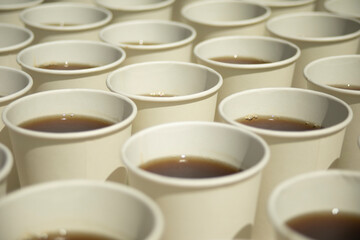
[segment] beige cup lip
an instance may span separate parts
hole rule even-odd
[[[21,21],[25,24],[32,27],[37,29],[53,31],[58,32],[76,31],[87,30],[97,28],[105,25],[111,21],[113,16],[112,12],[110,10],[90,4],[85,3],[67,2],[57,2],[53,3],[46,3],[26,9],[20,12],[19,16]],[[82,10],[86,11],[87,10],[94,10],[99,12],[105,14],[106,17],[100,20],[95,22],[72,26],[51,26],[43,24],[30,21],[26,16],[29,13],[40,10],[45,11],[52,8],[56,8],[58,7],[77,8],[81,11]]]
[[[141,4],[137,5],[119,4],[119,0],[115,1],[115,0],[110,3],[109,2],[107,3],[103,0],[94,0],[96,4],[111,10],[114,11],[126,11],[130,12],[145,11],[154,10],[163,8],[167,7],[171,5],[176,1],[174,0],[158,0],[157,2],[153,3]]]
[[[15,29],[23,32],[27,34],[28,36],[29,37],[25,40],[21,42],[15,43],[17,44],[10,45],[6,47],[1,47],[0,49],[0,53],[4,53],[22,49],[23,48],[29,45],[34,39],[34,35],[32,31],[24,27],[18,26],[14,24],[2,23],[0,23],[0,28],[4,27],[5,28],[10,28],[15,30]]]
[[[343,89],[335,87],[330,86],[325,84],[320,84],[316,81],[314,80],[307,74],[310,69],[314,67],[318,64],[324,62],[326,62],[339,59],[356,59],[360,60],[360,55],[358,54],[349,54],[347,55],[341,55],[325,57],[318,59],[315,60],[306,65],[303,72],[306,81],[310,82],[315,85],[321,88],[323,88],[331,92],[344,94],[349,95],[360,96],[360,91],[356,90],[347,89]]]
[[[248,179],[260,173],[267,164],[270,158],[270,149],[267,143],[259,136],[249,131],[237,128],[228,124],[215,122],[197,121],[186,121],[182,122],[173,122],[149,127],[132,135],[124,144],[121,151],[122,158],[125,166],[139,176],[151,182],[154,182],[158,184],[176,187],[195,188],[210,188],[228,185]],[[148,172],[145,170],[141,169],[131,161],[128,160],[126,156],[125,151],[132,142],[135,141],[142,136],[161,128],[171,128],[178,126],[196,126],[209,128],[212,127],[232,129],[232,131],[236,131],[242,134],[246,134],[260,143],[264,149],[264,155],[258,163],[249,168],[244,171],[230,175],[214,178],[192,179],[169,177]]]
[[[18,3],[15,2],[15,3],[0,4],[0,10],[18,10],[34,6],[38,4],[40,4],[45,0],[30,0],[26,1]]]
[[[191,101],[203,98],[207,96],[210,96],[218,91],[221,87],[223,83],[223,79],[221,75],[216,71],[206,66],[194,63],[177,61],[149,61],[151,62],[135,63],[130,65],[124,66],[112,72],[107,76],[106,83],[107,86],[110,91],[126,96],[131,99],[144,102],[160,102],[165,103],[182,102]],[[172,65],[185,66],[202,69],[208,71],[209,73],[217,76],[218,80],[217,84],[210,88],[203,91],[187,95],[176,96],[170,97],[159,97],[143,96],[129,93],[116,89],[112,84],[113,81],[117,81],[116,74],[120,72],[126,71],[129,69],[135,69],[139,67],[145,66],[147,65],[164,65],[165,68],[167,64],[168,65]]]
[[[299,47],[289,41],[277,38],[265,36],[253,36],[247,35],[249,36],[230,36],[216,37],[211,39],[205,40],[199,43],[193,48],[193,52],[196,57],[209,64],[226,68],[235,69],[264,69],[277,67],[282,66],[293,63],[298,60],[301,54],[301,51]],[[245,40],[255,40],[253,39],[273,42],[277,42],[295,49],[296,53],[292,57],[282,60],[274,62],[269,63],[257,64],[238,64],[224,63],[212,60],[201,56],[198,52],[201,47],[208,44],[213,44],[211,43],[219,41],[238,40],[240,41]]]
[[[360,37],[360,20],[353,18],[340,15],[326,12],[321,12],[315,11],[313,12],[304,12],[288,13],[273,17],[266,22],[266,29],[277,37],[283,38],[291,41],[312,42],[317,43],[338,42],[352,39]],[[357,31],[344,35],[337,36],[321,37],[296,36],[280,33],[272,28],[271,24],[278,21],[284,21],[293,17],[312,17],[323,18],[328,17],[341,20],[346,21],[357,23],[359,27]]]
[[[225,27],[244,26],[250,25],[265,21],[269,19],[271,15],[271,9],[267,6],[259,3],[255,1],[244,0],[240,1],[234,0],[208,0],[206,1],[202,1],[186,4],[181,10],[181,16],[191,22],[207,26],[221,27]],[[244,19],[235,21],[204,21],[196,18],[190,17],[185,13],[189,10],[196,7],[200,7],[204,5],[213,4],[224,4],[230,3],[244,5],[249,5],[264,9],[265,13],[256,17],[248,19]]]
[[[13,156],[11,152],[7,146],[0,142],[0,152],[2,152],[5,156],[5,162],[0,167],[0,184],[6,181],[7,178],[10,172],[14,166],[14,161]]]
[[[344,11],[338,8],[337,9],[336,3],[338,3],[346,0],[337,1],[339,0],[325,0],[323,6],[325,10],[332,13],[339,14],[349,17],[360,19],[360,11],[358,14],[350,13]],[[333,4],[335,5],[332,5]]]
[[[121,48],[111,44],[93,40],[58,40],[56,41],[40,43],[25,48],[18,53],[16,59],[19,65],[25,69],[40,73],[52,74],[61,75],[77,75],[93,73],[99,72],[110,69],[121,64],[125,60],[126,56],[125,51]],[[44,69],[37,67],[24,63],[21,59],[23,55],[29,52],[43,47],[52,46],[57,44],[66,45],[77,44],[90,45],[100,47],[110,48],[117,52],[121,55],[117,60],[107,64],[87,69],[75,70],[60,70]]]
[[[146,51],[147,50],[165,50],[181,46],[192,43],[196,37],[197,34],[195,29],[191,26],[187,24],[170,20],[152,19],[147,19],[143,20],[130,20],[122,22],[110,24],[99,31],[99,38],[104,42],[105,42],[117,45],[122,48],[126,50],[127,49],[133,49]],[[178,41],[153,45],[135,45],[120,43],[122,42],[116,43],[112,43],[103,35],[108,31],[115,31],[119,26],[128,25],[143,25],[141,24],[160,25],[171,26],[181,28],[189,31],[192,34],[188,37]]]
[[[329,169],[327,170],[320,170],[307,173],[303,173],[292,178],[288,179],[277,185],[270,195],[269,199],[267,203],[267,214],[272,223],[277,231],[279,231],[285,236],[291,236],[297,237],[293,239],[301,239],[305,240],[309,239],[300,234],[288,227],[283,223],[277,215],[275,208],[276,208],[276,201],[278,196],[293,184],[302,181],[306,179],[312,179],[316,180],[317,178],[328,177],[336,177],[340,178],[341,177],[350,180],[355,178],[360,179],[360,173],[352,170]]]
[[[80,89],[68,89],[50,90],[42,92],[35,93],[25,96],[14,101],[9,104],[3,109],[2,118],[5,125],[6,126],[13,131],[23,135],[39,138],[46,139],[67,140],[88,139],[109,134],[126,128],[131,125],[137,113],[137,108],[135,103],[130,99],[126,97],[119,94],[113,93],[109,91],[93,89]],[[28,101],[28,99],[40,98],[49,95],[57,94],[58,95],[65,95],[69,93],[82,93],[111,96],[111,97],[119,99],[130,106],[131,106],[132,110],[131,114],[126,118],[109,126],[102,128],[89,131],[78,132],[60,133],[43,132],[30,130],[20,127],[10,121],[7,117],[8,112],[15,106],[25,101]]]
[[[282,0],[274,0],[272,1],[260,0],[261,3],[266,5],[270,7],[286,8],[289,7],[296,7],[305,5],[314,3],[317,0],[297,0],[293,1],[289,0],[286,1]]]
[[[262,136],[265,136],[281,138],[298,138],[302,139],[307,138],[311,138],[325,136],[334,133],[343,129],[347,127],[351,121],[353,117],[353,112],[350,106],[344,101],[338,98],[328,94],[313,90],[297,88],[287,87],[268,87],[270,88],[254,89],[245,90],[241,92],[235,93],[226,97],[219,103],[218,107],[218,111],[221,117],[227,122],[237,127],[251,131]],[[228,117],[223,110],[227,102],[231,101],[237,97],[246,94],[250,94],[256,92],[260,93],[263,92],[278,92],[280,91],[284,91],[301,92],[305,94],[311,95],[316,95],[330,99],[339,103],[347,109],[348,113],[347,117],[341,122],[333,126],[327,127],[322,129],[318,129],[314,131],[280,131],[264,129],[259,128],[255,127],[249,126],[239,123],[233,119]]]
[[[125,194],[137,199],[142,203],[149,209],[153,216],[156,227],[152,229],[150,233],[146,239],[158,239],[162,236],[164,229],[164,219],[163,214],[158,205],[149,197],[142,192],[124,185],[108,181],[100,181],[88,179],[73,179],[69,180],[61,180],[41,183],[23,188],[19,191],[15,191],[11,193],[0,199],[0,208],[5,207],[15,201],[19,199],[25,198],[30,195],[46,191],[50,189],[62,189],[67,188],[82,189],[86,188],[91,189],[107,189],[121,194]]]
[[[11,94],[4,96],[0,98],[0,103],[6,102],[17,98],[23,95],[28,92],[29,92],[33,85],[33,81],[32,76],[25,72],[24,71],[9,67],[4,66],[0,66],[0,73],[3,71],[10,71],[23,76],[27,81],[27,82],[26,86]]]

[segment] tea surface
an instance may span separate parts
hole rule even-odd
[[[260,64],[269,63],[271,62],[260,59],[247,57],[242,57],[235,55],[233,56],[226,56],[216,57],[210,58],[211,60],[220,62],[224,63],[235,64]]]
[[[37,67],[39,68],[53,70],[77,70],[88,69],[93,68],[98,66],[93,65],[77,63],[59,62],[57,63],[53,63],[38,65]]]
[[[342,89],[351,90],[355,90],[360,91],[360,87],[359,85],[343,84],[333,84],[329,85],[329,86]]]
[[[38,236],[33,236],[23,239],[24,240],[122,240],[120,239],[116,239],[101,235],[89,233],[77,232],[68,232],[64,233],[60,232],[52,232],[50,233],[42,234]]]

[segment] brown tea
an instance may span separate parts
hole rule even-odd
[[[39,68],[53,70],[79,70],[93,68],[98,66],[86,64],[76,63],[61,62],[57,62],[55,63],[51,63],[39,65],[37,67]]]
[[[42,23],[45,25],[59,27],[68,27],[73,26],[77,26],[80,24],[71,23],[67,23],[63,22],[59,23],[61,22],[57,23]]]
[[[150,172],[165,176],[181,178],[207,178],[218,177],[233,174],[242,171],[242,170],[229,164],[223,163],[222,162],[207,158],[195,156],[182,155],[180,156],[173,156],[155,159],[143,164],[139,167]]]
[[[60,115],[48,116],[34,119],[21,123],[19,126],[26,129],[44,132],[62,133],[71,132],[77,132],[93,130],[109,126],[115,123],[106,120],[98,118],[81,115],[69,114],[58,114]]]
[[[175,97],[176,95],[171,94],[167,94],[163,92],[153,92],[155,93],[143,94],[141,96],[159,97]]]
[[[269,63],[271,62],[260,59],[248,57],[242,57],[235,55],[233,56],[228,56],[214,57],[209,59],[215,61],[216,61],[224,63],[235,64],[262,64]]]
[[[147,42],[143,40],[138,40],[140,41],[126,42],[121,42],[122,44],[133,45],[158,45],[161,43],[151,42]]]
[[[22,240],[122,240],[108,237],[103,235],[90,233],[78,232],[64,232],[61,231],[57,232],[53,232],[34,236],[30,236]]]
[[[305,131],[312,130],[321,129],[322,127],[316,124],[306,121],[298,119],[276,116],[272,115],[266,116],[262,116],[252,115],[246,117],[240,118],[235,121],[239,122],[239,123],[254,127],[271,130],[286,131]]]
[[[335,214],[330,211],[328,212],[322,212],[305,214],[294,218],[286,222],[288,226],[299,233],[307,236],[312,239],[321,240],[360,240],[360,215],[357,215],[349,213],[342,213],[341,211]]]
[[[360,87],[359,85],[345,84],[333,84],[329,85],[329,86],[342,89],[351,90],[355,90],[360,91]]]

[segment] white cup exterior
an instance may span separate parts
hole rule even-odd
[[[216,37],[238,35],[265,35],[265,24],[271,14],[271,10],[267,6],[254,2],[230,0],[208,0],[188,4],[181,9],[182,21],[195,28],[197,34],[196,43]]]
[[[14,163],[13,156],[9,148],[5,145],[0,142],[0,199],[5,196],[7,192],[7,188],[8,178],[13,167],[14,167]]]
[[[21,12],[19,16],[24,25],[34,33],[35,37],[34,43],[38,43],[60,40],[99,40],[98,34],[101,28],[110,22],[112,18],[112,14],[110,10],[95,6],[91,4],[73,3],[48,3],[26,9]]]
[[[269,7],[270,7],[271,11],[271,18],[281,15],[286,14],[300,12],[311,12],[316,10],[317,2],[321,0],[267,0],[256,0],[256,1]]]
[[[183,23],[173,21],[161,20],[133,20],[124,22],[112,24],[102,29],[99,34],[100,39],[105,42],[118,46],[125,50],[126,56],[123,65],[127,65],[137,63],[151,61],[163,61],[167,60],[172,61],[178,61],[191,62],[193,43],[196,37],[196,33],[195,29],[188,25]],[[129,43],[140,43],[138,42],[151,43],[156,43],[153,45],[135,45]]]
[[[319,171],[299,175],[283,182],[278,185],[271,194],[267,207],[267,212],[273,228],[273,234],[277,240],[310,240],[310,239],[296,232],[285,225],[285,222],[300,215],[316,212],[331,212],[332,210],[360,214],[360,210],[357,204],[360,200],[359,188],[360,184],[360,175],[357,171],[333,170]]]
[[[221,75],[212,69],[199,64],[171,61],[157,61],[152,62],[133,64],[120,68],[109,74],[107,80],[107,85],[110,91],[126,96],[136,103],[138,111],[133,124],[133,133],[152,126],[170,122],[189,121],[214,121],[217,101],[217,94],[222,85],[223,81]],[[174,96],[162,97],[144,96],[145,94],[164,93]]]
[[[17,63],[16,58],[17,54],[23,49],[29,46],[34,41],[34,36],[33,32],[26,28],[21,26],[18,26],[14,24],[0,23],[0,36],[1,34],[0,43],[0,65],[15,68],[20,69],[20,65]]]
[[[163,239],[183,240],[204,239],[220,239],[249,238],[249,225],[252,225],[256,209],[257,194],[262,170],[267,163],[269,156],[268,147],[261,138],[251,133],[226,124],[210,122],[180,122],[164,124],[146,129],[135,134],[125,143],[122,149],[123,160],[129,171],[129,185],[149,195],[160,207],[164,215],[166,226]],[[139,168],[139,165],[155,158],[167,156],[178,156],[182,154],[186,154],[217,159],[242,168],[244,171],[223,177],[200,179],[188,179],[167,177],[148,172]]]
[[[338,56],[334,56],[322,58],[309,63],[304,70],[304,75],[307,82],[307,88],[329,94],[339,98],[346,102],[351,108],[353,112],[353,118],[347,129],[341,155],[337,162],[333,167],[337,168],[353,170],[356,169],[360,170],[360,163],[357,162],[360,157],[360,151],[358,145],[358,138],[360,135],[359,117],[360,111],[360,92],[356,90],[347,90],[329,86],[333,84],[338,85],[343,85],[360,86],[360,82],[358,78],[360,74],[360,55],[340,55]]]
[[[271,154],[269,164],[264,168],[257,209],[257,213],[253,230],[253,239],[270,239],[271,226],[266,214],[266,204],[269,196],[274,187],[281,182],[289,178],[305,172],[328,169],[333,162],[338,159],[340,155],[346,128],[352,120],[353,113],[349,105],[340,99],[327,94],[309,90],[289,87],[290,88],[267,88],[246,90],[229,96],[221,101],[218,108],[220,116],[223,122],[251,131],[257,134],[265,140],[269,146]],[[308,121],[324,127],[324,128],[311,131],[303,131],[297,132],[268,130],[245,125],[236,121],[236,119],[254,115],[268,115],[283,116]]]
[[[110,72],[119,67],[126,58],[126,54],[124,50],[114,45],[98,41],[78,40],[61,40],[44,43],[40,43],[23,49],[17,56],[17,61],[21,66],[23,70],[32,76],[34,83],[34,92],[38,92],[50,90],[77,88],[85,88],[103,90],[107,90],[106,83],[106,77]],[[61,70],[43,69],[38,67],[39,65],[53,63],[66,63],[64,62],[86,64],[96,66],[88,69],[72,70]]]
[[[144,194],[128,187],[124,185],[107,182],[84,180],[69,180],[41,184],[34,186],[30,186],[26,188],[8,195],[0,200],[0,227],[2,230],[0,234],[1,239],[13,240],[20,239],[25,239],[30,236],[41,235],[45,233],[61,231],[72,231],[101,234],[116,239],[155,240],[160,240],[164,227],[164,223],[163,216],[158,206],[148,197]]]
[[[63,89],[31,94],[9,104],[3,111],[2,117],[5,125],[8,129],[19,176],[21,187],[43,182],[67,179],[85,179],[108,180],[119,182],[126,182],[126,172],[123,166],[119,150],[122,145],[131,134],[131,127],[137,111],[136,106],[130,99],[107,91],[88,89]],[[60,114],[69,114],[71,113],[101,118],[115,123],[111,125],[100,129],[81,132],[57,133],[35,131],[22,128],[19,124],[32,119]]]
[[[94,0],[95,4],[108,9],[112,11],[113,17],[112,23],[116,23],[131,20],[149,19],[168,20],[172,20],[172,15],[173,5],[176,0],[134,0],[130,1],[126,0]]]
[[[292,42],[298,46],[301,50],[301,55],[296,65],[294,76],[293,87],[302,88],[306,88],[306,81],[303,75],[303,71],[306,65],[312,61],[323,57],[347,54],[356,54],[360,43],[360,21],[355,19],[333,14],[322,12],[304,12],[302,13],[291,13],[272,18],[266,24],[267,30],[270,36],[281,38]]]

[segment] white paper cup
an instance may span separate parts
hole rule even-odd
[[[304,214],[308,214],[316,212],[325,212],[334,214],[343,212],[347,213],[360,214],[360,209],[358,204],[360,200],[360,196],[359,192],[360,186],[360,173],[355,171],[343,171],[329,170],[304,174],[294,177],[283,182],[276,187],[269,198],[268,207],[268,214],[277,240],[309,240],[311,239],[296,232],[287,226],[286,222],[293,218],[297,217]]]
[[[22,69],[32,76],[34,83],[34,92],[39,92],[49,90],[72,88],[87,88],[91,89],[108,90],[105,83],[107,74],[117,68],[124,61],[126,54],[124,50],[116,46],[98,41],[78,40],[59,40],[50,42],[37,44],[23,49],[17,56],[17,62],[21,65]],[[87,64],[95,66],[87,69],[69,70],[63,70],[43,69],[37,66],[52,63],[70,63]]]
[[[122,22],[124,21],[131,20],[147,19],[172,20],[172,10],[175,0],[122,0],[93,0],[98,5],[104,7],[110,10],[113,14],[113,18],[112,23]]]
[[[112,91],[128,97],[136,103],[138,111],[133,124],[133,133],[148,127],[169,122],[188,121],[213,121],[215,115],[217,99],[217,94],[222,85],[223,81],[221,75],[212,69],[199,64],[181,62],[163,61],[153,62],[134,64],[123,67],[113,72],[108,75],[107,84],[108,88]],[[163,97],[143,96],[152,94],[172,95]]]
[[[101,27],[103,27],[111,21],[112,17],[111,11],[104,8],[98,7],[91,4],[73,3],[48,3],[29,8],[22,11],[19,16],[24,25],[34,33],[36,43],[60,40],[76,40],[74,39],[82,40],[99,40],[98,33]]]
[[[209,0],[207,1],[202,1],[189,4],[182,8],[181,13],[183,19],[182,21],[194,27],[197,33],[196,43],[212,38],[216,37],[234,35],[265,35],[265,23],[270,16],[271,12],[270,8],[269,8],[264,5],[254,2],[230,0]]]
[[[215,70],[221,74],[224,80],[223,85],[219,91],[218,98],[218,103],[226,97],[234,93],[249,89],[271,87],[290,87],[292,84],[293,76],[296,62],[300,56],[300,49],[295,45],[290,42],[275,38],[259,36],[229,36],[225,37],[220,37],[204,41],[196,45],[193,52],[197,62],[207,66]],[[269,61],[269,63],[259,64],[234,64],[224,63],[212,60],[211,58],[223,56],[230,56],[247,57]]]
[[[269,160],[269,148],[262,139],[254,134],[226,124],[210,122],[181,122],[164,124],[146,129],[135,134],[124,144],[122,151],[123,160],[129,171],[129,185],[144,192],[155,200],[162,210],[166,224],[163,239],[182,240],[207,239],[249,239],[249,232],[255,216],[257,197],[262,170]],[[138,166],[155,158],[170,156],[179,156],[183,154],[206,157],[230,164],[244,169],[244,171],[230,175],[215,178],[189,179],[163,176],[143,170]]]
[[[347,129],[342,150],[341,156],[333,167],[336,168],[349,169],[353,170],[355,169],[360,170],[360,150],[358,146],[358,138],[360,135],[359,117],[360,111],[360,91],[343,89],[331,86],[331,85],[360,86],[360,55],[342,55],[340,56],[335,56],[322,58],[309,63],[304,70],[304,74],[307,81],[307,87],[310,89],[330,94],[341,99],[350,105],[353,111],[353,118]]]
[[[43,235],[50,232],[60,232],[64,233],[74,231],[105,235],[114,239],[155,240],[160,240],[164,226],[163,216],[157,205],[149,198],[140,192],[123,185],[108,182],[104,182],[79,180],[71,180],[40,184],[36,186],[31,186],[8,195],[0,201],[0,237],[7,240],[26,239],[30,236]]]
[[[16,60],[16,55],[23,49],[29,46],[34,40],[34,36],[33,32],[26,28],[12,24],[0,23],[0,65],[20,69],[20,67]]]
[[[159,61],[166,60],[191,62],[193,45],[196,35],[196,31],[191,26],[179,22],[163,20],[149,20],[139,20],[127,21],[110,25],[102,29],[99,34],[101,40],[108,43],[118,46],[125,50],[126,54],[126,58],[123,65],[127,65],[137,63],[151,61]]]
[[[329,12],[337,14],[355,18],[359,20],[360,20],[360,1],[354,0],[328,0],[324,1],[324,9]]]
[[[14,165],[13,155],[12,154],[8,147],[0,142],[0,198],[1,198],[5,196],[7,192],[7,188],[8,178],[12,169],[13,169]]]
[[[309,62],[323,57],[348,54],[356,54],[358,49],[360,38],[360,21],[355,19],[322,12],[305,12],[301,13],[297,13],[287,14],[272,18],[267,23],[267,29],[271,36],[278,37],[292,42],[301,48],[301,55],[296,65],[294,76],[293,87],[306,88],[306,81],[303,75],[304,68]]]
[[[290,13],[303,12],[308,12],[315,11],[317,3],[320,0],[255,0],[255,1],[267,6],[270,7],[271,11],[271,18],[277,16]]]
[[[15,24],[16,25],[23,26],[23,24],[19,17],[20,12],[27,8],[35,6],[40,4],[45,0],[9,0],[7,1],[1,1],[0,4],[0,22],[3,23]]]
[[[136,114],[136,105],[129,99],[120,95],[106,91],[87,89],[67,89],[48,91],[28,95],[9,104],[3,111],[3,121],[8,128],[21,186],[25,186],[42,182],[66,179],[86,179],[109,180],[124,182],[126,177],[119,150],[124,142],[131,134],[131,126]],[[59,114],[75,114],[104,119],[115,123],[109,126],[94,130],[79,132],[57,133],[29,130],[18,126],[23,122],[41,117],[52,116]]]
[[[264,169],[259,196],[259,200],[257,208],[257,213],[253,230],[253,239],[271,239],[271,226],[266,214],[266,206],[269,195],[276,185],[289,178],[302,173],[318,170],[328,169],[330,166],[340,155],[346,128],[351,122],[353,115],[351,108],[342,100],[327,94],[309,90],[296,88],[262,88],[258,89],[247,90],[237,93],[231,95],[221,101],[218,108],[219,114],[224,122],[235,126],[239,128],[251,131],[262,137],[270,147],[271,156],[269,163]],[[322,126],[324,128],[311,131],[280,131],[258,128],[250,126],[237,122],[236,119],[249,116],[255,116],[270,115],[281,116],[303,120]]]

